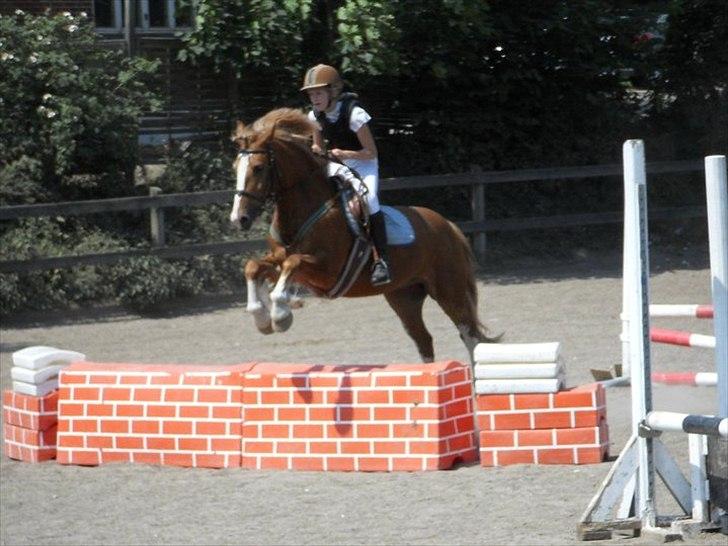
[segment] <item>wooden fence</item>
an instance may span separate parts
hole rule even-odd
[[[166,246],[164,234],[164,209],[227,203],[232,203],[234,190],[191,193],[161,194],[151,191],[153,195],[110,199],[0,207],[0,222],[27,217],[67,216],[124,211],[150,210],[151,247],[147,248],[94,254],[0,261],[0,273],[21,272],[36,270],[68,268],[83,265],[109,264],[138,256],[156,256],[164,258],[182,258],[196,256],[250,252],[263,249],[266,245],[264,240],[247,240]],[[472,220],[458,223],[461,230],[472,237],[474,251],[479,260],[485,256],[486,232],[538,229],[617,223],[622,221],[622,212],[587,213],[540,217],[497,219],[488,220],[485,216],[485,186],[489,184],[596,178],[622,175],[622,166],[618,164],[605,165],[479,172],[390,178],[381,180],[381,191],[460,186],[470,186]],[[647,173],[671,174],[703,171],[703,161],[653,162],[647,165]],[[697,217],[706,215],[704,207],[657,208],[649,213],[652,219],[665,219]]]

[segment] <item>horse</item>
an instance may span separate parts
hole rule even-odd
[[[345,215],[345,202],[337,198],[339,191],[326,174],[327,159],[313,152],[310,147],[314,126],[302,111],[289,108],[279,108],[269,112],[248,126],[239,121],[231,137],[240,150],[234,164],[237,183],[230,221],[247,231],[270,199],[274,202],[269,250],[262,258],[248,260],[244,268],[248,297],[246,310],[253,315],[256,327],[263,334],[287,331],[293,319],[289,290],[294,284],[304,286],[317,296],[329,296],[345,266],[356,238],[350,231]],[[434,362],[433,339],[423,322],[422,311],[426,296],[433,298],[456,327],[471,359],[476,343],[497,342],[501,336],[490,337],[477,312],[477,288],[474,275],[475,260],[467,239],[457,226],[433,210],[421,207],[395,207],[409,220],[415,235],[413,244],[389,247],[390,266],[393,278],[391,283],[376,288],[369,283],[368,267],[359,270],[343,296],[352,298],[382,295],[399,318],[406,332],[414,342],[423,362]],[[275,286],[269,294],[269,283]]]

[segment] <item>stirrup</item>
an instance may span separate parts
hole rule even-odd
[[[379,286],[391,283],[391,279],[387,263],[384,260],[380,259],[373,264],[371,276],[370,281],[373,286]]]

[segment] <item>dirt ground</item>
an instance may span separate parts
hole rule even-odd
[[[577,544],[576,523],[612,463],[583,466],[515,466],[485,469],[475,465],[439,472],[403,473],[332,473],[186,469],[136,465],[111,465],[89,468],[46,463],[34,466],[3,458],[0,463],[0,543],[8,544]],[[141,317],[116,308],[52,315],[35,314],[4,322],[1,329],[0,376],[3,389],[10,386],[11,352],[32,345],[48,345],[85,352],[89,360],[152,363],[236,363],[253,360],[349,364],[410,362],[418,360],[415,348],[382,298],[327,301],[307,299],[288,334],[259,336],[241,301],[209,301],[193,307],[188,303],[169,308],[152,317]],[[618,251],[596,254],[579,248],[572,255],[549,261],[538,259],[505,260],[485,267],[479,277],[481,317],[494,332],[505,331],[508,342],[561,341],[569,386],[591,381],[590,368],[607,368],[620,361],[621,256]],[[652,249],[652,303],[703,303],[711,300],[706,249]],[[716,409],[715,388],[654,386],[656,409],[713,413]],[[653,364],[655,371],[713,371],[712,351],[654,345]],[[437,359],[468,359],[454,327],[431,301],[425,307],[426,320],[435,339]],[[607,392],[612,457],[618,454],[629,435],[629,389],[615,388]],[[660,319],[659,325],[711,334],[712,321]],[[684,469],[688,443],[680,434],[662,437]],[[727,544],[726,537],[715,533],[688,541],[697,544]],[[659,489],[658,510],[663,515],[678,511]],[[613,541],[622,544],[649,544],[645,537]]]

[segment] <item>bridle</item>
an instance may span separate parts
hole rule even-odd
[[[273,176],[269,174],[267,179],[268,183],[266,187],[265,195],[261,196],[249,192],[244,189],[236,191],[236,196],[245,197],[263,206],[270,196],[274,195],[279,176],[276,166],[275,157],[272,149],[269,145],[266,149],[239,149],[238,156],[244,155],[263,154],[267,156],[268,160],[267,164]],[[273,191],[269,191],[272,185]]]

